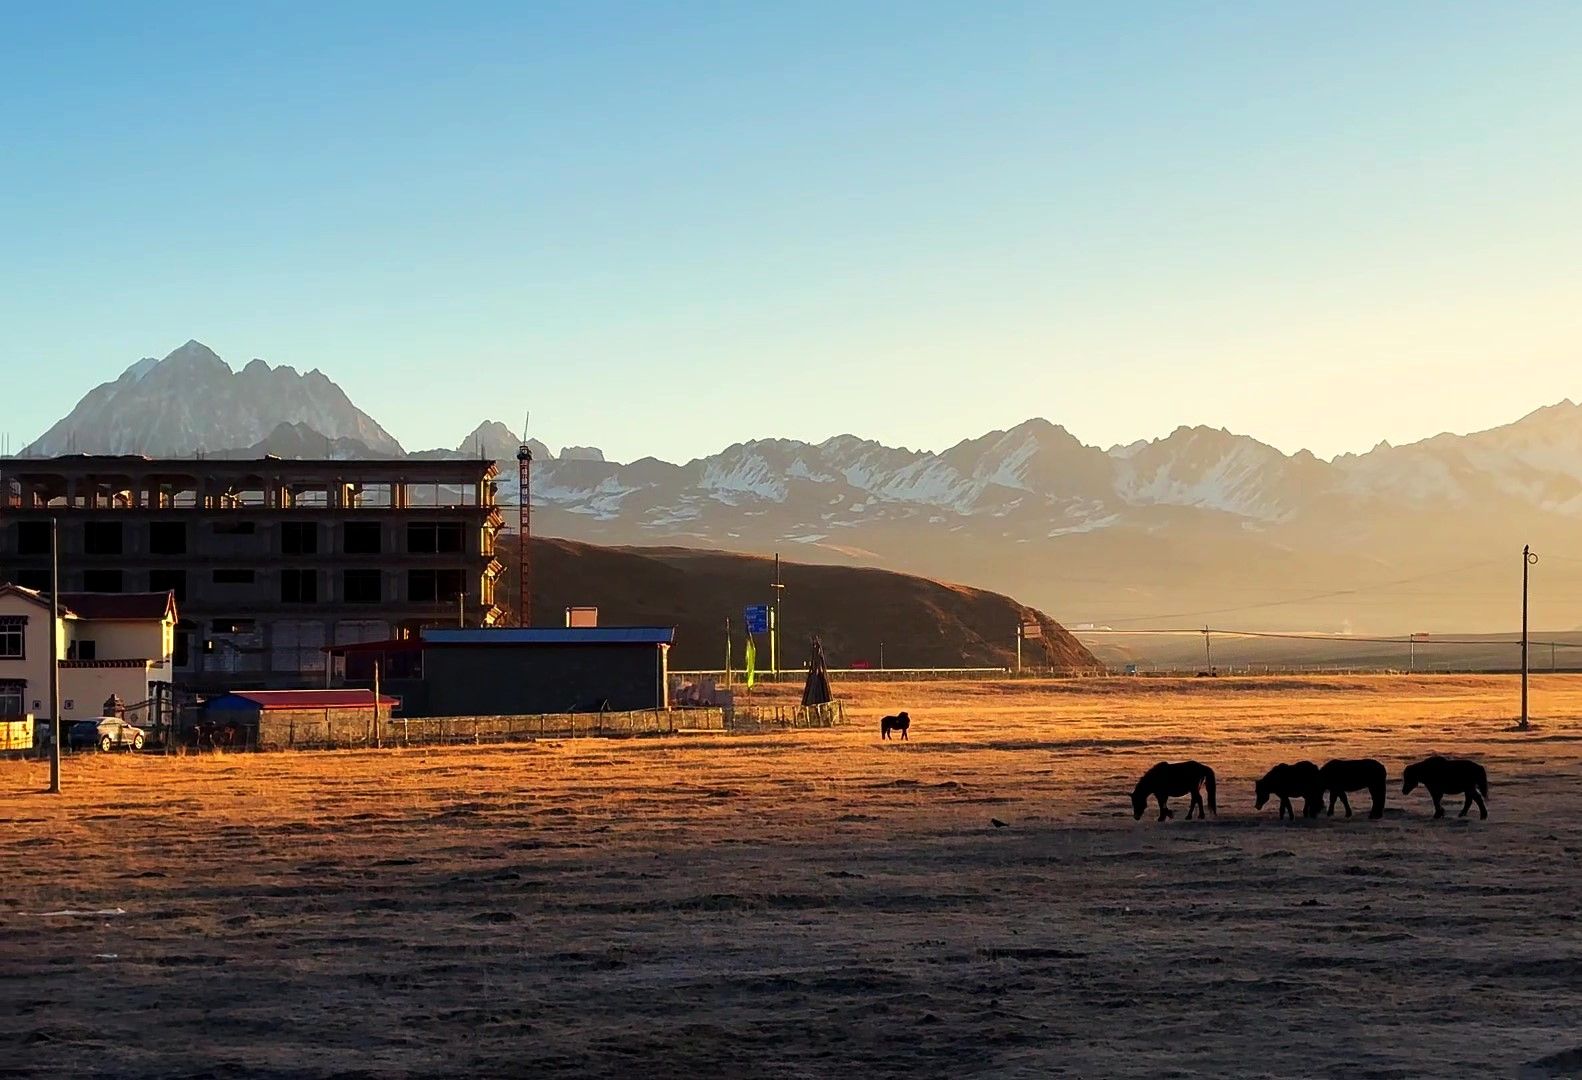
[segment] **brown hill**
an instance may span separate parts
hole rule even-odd
[[[802,667],[810,635],[820,636],[832,667],[879,663],[882,641],[885,667],[1014,666],[1017,621],[1034,619],[1043,627],[1043,640],[1024,643],[1025,666],[1084,671],[1098,666],[1090,652],[1050,617],[1000,594],[888,571],[857,567],[782,563],[784,668]],[[568,606],[597,606],[601,625],[675,625],[678,639],[670,661],[676,669],[719,668],[724,663],[724,621],[731,619],[736,663],[742,663],[744,606],[772,600],[773,560],[719,551],[674,547],[604,547],[556,539],[533,540],[533,608],[535,625],[559,625]],[[508,565],[501,600],[508,609],[515,610],[516,548],[514,538],[503,538],[498,555]],[[760,640],[760,668],[768,668],[767,641]]]

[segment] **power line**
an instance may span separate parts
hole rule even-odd
[[[1127,623],[1160,621],[1179,618],[1192,618],[1210,615],[1225,614],[1312,602],[1320,600],[1359,595],[1382,589],[1464,572],[1468,570],[1496,564],[1496,560],[1485,559],[1458,567],[1435,571],[1370,586],[1363,586],[1317,593],[1294,598],[1228,607],[1104,620],[1110,623]]]

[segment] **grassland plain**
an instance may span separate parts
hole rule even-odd
[[[1514,679],[1448,676],[977,684],[864,684],[845,687],[852,726],[831,730],[382,751],[174,757],[87,754],[67,759],[65,795],[45,796],[42,764],[0,762],[0,1075],[221,1077],[514,1075],[745,1076],[1274,1076],[1575,1075],[1582,1067],[1582,818],[1582,677],[1534,679],[1535,732],[1513,734]],[[1272,762],[1345,754],[1381,757],[1392,776],[1387,818],[1279,822],[1252,809],[1252,781]],[[1219,770],[1219,816],[1202,823],[1132,821],[1126,793],[1151,762],[1193,756]],[[1430,820],[1426,795],[1399,796],[1401,764],[1434,750],[1479,756],[1491,770],[1490,820]],[[904,706],[915,718],[910,742],[879,742],[877,716]]]

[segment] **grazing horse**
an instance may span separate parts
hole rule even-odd
[[[911,719],[906,711],[902,711],[898,714],[893,716],[886,716],[881,719],[881,739],[890,739],[892,730],[900,732],[900,738],[905,742],[908,738],[908,731]]]
[[[1303,817],[1317,817],[1322,798],[1319,779],[1321,770],[1313,762],[1304,760],[1293,764],[1279,764],[1270,769],[1266,775],[1256,783],[1256,809],[1263,809],[1271,795],[1279,797],[1279,817],[1283,820],[1288,814],[1293,821],[1296,816],[1290,800],[1299,796],[1304,800]]]
[[[1465,794],[1465,802],[1459,816],[1465,817],[1474,803],[1478,806],[1482,820],[1488,817],[1485,801],[1489,789],[1485,767],[1471,759],[1455,758],[1434,755],[1408,766],[1403,773],[1403,794],[1409,794],[1420,784],[1426,788],[1433,801],[1436,819],[1445,816],[1441,800],[1444,794]]]
[[[1328,792],[1328,815],[1332,817],[1337,799],[1343,804],[1347,818],[1353,816],[1346,793],[1368,790],[1372,797],[1372,808],[1369,814],[1370,819],[1380,819],[1384,816],[1387,776],[1386,766],[1374,759],[1336,759],[1326,763],[1319,771],[1320,798]]]
[[[1159,810],[1158,820],[1163,821],[1175,815],[1166,805],[1167,798],[1191,795],[1187,819],[1192,818],[1192,809],[1196,809],[1201,820],[1205,815],[1203,793],[1206,788],[1208,810],[1217,814],[1214,770],[1194,760],[1176,763],[1159,762],[1148,770],[1139,781],[1131,796],[1135,820],[1142,817],[1150,797],[1157,799]]]

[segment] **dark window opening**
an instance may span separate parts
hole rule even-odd
[[[51,532],[50,523],[46,521],[24,521],[17,524],[17,555],[49,555],[51,550]]]
[[[214,531],[216,535],[254,535],[256,531],[256,523],[252,521],[219,522],[214,525]]]
[[[43,592],[49,592],[51,581],[51,576],[49,570],[39,569],[19,569],[14,576],[14,582],[21,587]]]
[[[185,522],[155,522],[150,525],[149,548],[151,554],[164,555],[178,555],[187,553],[187,530]]]
[[[281,529],[281,553],[289,555],[317,554],[318,549],[318,527],[316,522],[298,522],[282,522]]]
[[[71,659],[83,661],[93,661],[97,659],[96,640],[80,640],[69,643],[67,659]]]
[[[317,572],[313,570],[287,569],[281,571],[280,582],[280,600],[284,603],[316,603],[318,599],[317,582]]]
[[[382,552],[382,525],[376,522],[356,522],[343,525],[343,549],[345,554],[378,554]]]
[[[436,523],[410,523],[407,532],[408,552],[419,554],[444,553],[458,553],[464,550],[465,529],[462,522],[440,522]]]
[[[342,589],[344,603],[379,603],[382,599],[382,571],[375,569],[346,569],[342,575]]]
[[[408,602],[425,603],[454,601],[465,589],[466,571],[459,569],[438,570],[409,570],[408,575]]]
[[[83,540],[85,555],[117,555],[123,553],[123,523],[118,521],[90,521],[84,523]]]
[[[191,658],[191,652],[192,630],[179,628],[175,631],[173,647],[173,665],[182,668],[190,666]]]
[[[184,602],[186,597],[185,585],[186,581],[186,573],[182,570],[152,570],[149,574],[149,583],[150,591],[157,592],[169,592],[173,593],[178,603]]]
[[[254,569],[238,568],[220,568],[212,571],[212,582],[216,585],[252,585],[255,580],[255,573]]]
[[[123,571],[117,569],[111,570],[88,570],[83,572],[83,589],[88,592],[109,593],[119,593],[124,591]]]
[[[14,680],[0,681],[0,717],[15,718],[20,718],[26,715],[25,700],[26,682]]]

